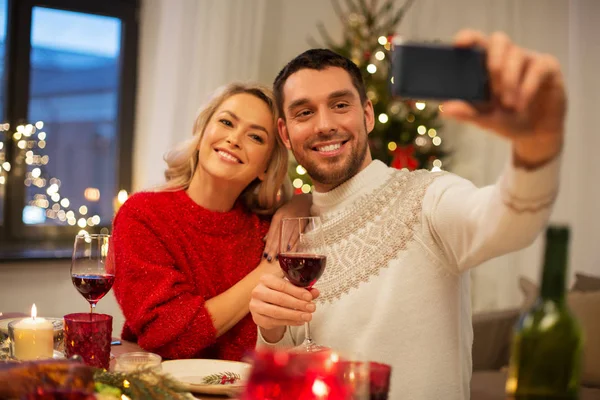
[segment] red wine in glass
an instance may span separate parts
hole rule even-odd
[[[283,253],[279,255],[279,263],[286,277],[293,285],[310,289],[317,281],[321,276],[324,271],[326,264],[326,256],[322,255],[297,253]]]
[[[299,218],[285,218],[281,220],[279,262],[281,268],[289,282],[296,286],[311,289],[324,272],[326,264],[326,253],[324,235],[321,221],[319,217],[303,217]],[[328,349],[314,343],[310,331],[310,324],[305,322],[305,341],[296,349],[305,352],[318,352]]]
[[[84,275],[74,274],[72,277],[72,281],[75,287],[88,302],[97,302],[106,295],[111,288],[114,282],[115,276],[111,274],[99,275]]]
[[[109,234],[93,234],[83,233],[76,236],[74,246],[71,267],[71,275],[72,283],[79,292],[90,304],[90,312],[92,313],[98,301],[105,296],[107,292],[111,289],[115,279],[115,267],[113,257],[113,252],[108,250],[111,242]]]

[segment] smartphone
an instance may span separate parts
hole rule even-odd
[[[486,53],[480,48],[459,48],[445,45],[408,43],[399,43],[393,45],[392,58],[391,94],[405,99],[428,100],[450,100],[454,99],[477,103],[487,103],[490,97],[489,86],[489,76],[486,66]]]

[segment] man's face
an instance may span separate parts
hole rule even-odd
[[[278,127],[284,143],[292,150],[297,161],[305,168],[312,179],[317,191],[323,192],[333,189],[346,181],[368,165],[371,161],[367,138],[374,126],[373,107],[369,100],[362,106],[357,89],[353,85],[349,74],[343,68],[331,67],[323,70],[303,69],[292,74],[284,84],[283,91],[285,120],[279,118]]]

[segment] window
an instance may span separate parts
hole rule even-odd
[[[138,0],[0,0],[0,62],[3,78],[0,87],[0,187],[0,259],[30,257],[69,256],[74,234],[84,229],[89,232],[105,231],[110,227],[119,190],[130,191],[133,119],[137,49],[137,24]]]

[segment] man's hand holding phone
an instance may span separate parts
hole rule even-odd
[[[478,70],[476,62],[466,63],[472,68],[461,76],[465,79],[472,75],[478,82],[470,81],[467,85],[481,84],[481,73],[485,75],[490,97],[475,99],[456,93],[448,93],[447,89],[452,85],[439,87],[439,93],[430,93],[429,98],[447,100],[443,105],[443,116],[475,124],[485,129],[491,130],[513,142],[513,149],[516,163],[525,167],[534,168],[554,158],[561,150],[564,133],[564,127],[566,111],[566,96],[563,78],[558,61],[551,55],[538,53],[518,47],[504,33],[496,33],[488,37],[480,32],[465,30],[458,33],[454,42],[454,52],[459,52],[463,49],[475,49],[471,55],[471,61],[476,60],[476,54],[485,54],[483,69]],[[422,69],[423,73],[435,74],[436,68],[442,75],[444,70],[457,71],[461,63],[451,62],[452,65],[443,65]],[[402,79],[399,69],[394,65],[394,80]],[[402,89],[393,89],[394,94],[406,98],[415,97],[403,95]],[[418,78],[427,83],[428,76],[423,75]],[[410,61],[404,60],[404,64],[410,64]],[[419,70],[412,65],[411,70]],[[454,60],[451,56],[445,60]]]

